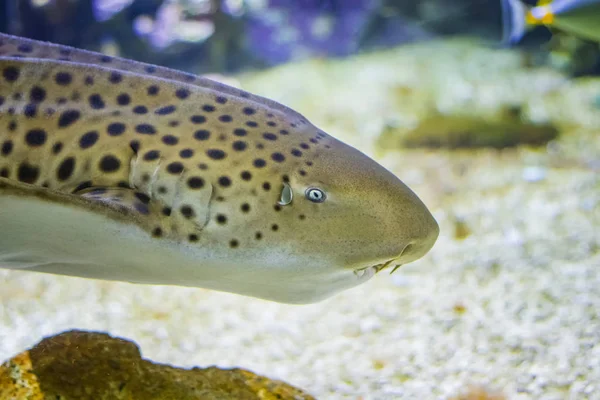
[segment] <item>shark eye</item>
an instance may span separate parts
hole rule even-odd
[[[283,187],[281,195],[281,199],[278,202],[278,204],[283,206],[288,205],[292,202],[293,197],[293,193],[291,188],[289,184],[287,183],[283,183]]]
[[[306,191],[306,198],[311,201],[316,203],[320,203],[324,202],[326,197],[324,192],[320,189],[316,188],[308,188]]]

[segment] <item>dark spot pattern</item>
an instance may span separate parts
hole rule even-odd
[[[206,130],[198,130],[194,133],[194,137],[196,140],[203,141],[208,140],[210,137],[210,131]]]
[[[31,102],[38,103],[44,101],[46,97],[46,91],[42,88],[38,86],[34,86],[30,91],[30,93],[29,98]]]
[[[184,99],[185,99],[190,96],[190,92],[189,90],[184,88],[179,88],[181,89],[177,89],[175,93],[176,97],[183,100]]]
[[[65,86],[69,85],[72,81],[72,76],[70,73],[66,72],[58,72],[55,76],[55,83],[61,86]]]
[[[99,166],[102,171],[108,173],[112,173],[117,171],[120,169],[121,163],[119,159],[113,155],[108,154],[110,155],[105,155],[101,160]]]
[[[147,107],[146,107],[142,105],[138,105],[133,108],[133,112],[137,114],[141,114],[142,115],[147,113],[148,111]]]
[[[203,179],[199,177],[192,177],[188,179],[187,184],[190,189],[201,189],[203,186],[204,188],[205,183]]]
[[[65,181],[69,179],[72,175],[74,171],[75,167],[75,158],[73,157],[68,157],[61,163],[57,171],[57,179],[60,181]]]
[[[63,144],[62,142],[58,142],[53,145],[52,150],[53,154],[57,154],[61,152],[63,148]]]
[[[109,82],[115,84],[117,84],[121,82],[123,78],[122,74],[118,72],[111,72],[111,73],[109,76]]]
[[[81,149],[86,149],[92,147],[97,141],[99,137],[99,135],[97,131],[90,131],[81,136],[79,143],[79,145]]]
[[[254,167],[258,168],[262,168],[266,166],[266,162],[264,159],[258,158],[253,161],[253,163]]]
[[[121,106],[125,106],[130,104],[131,100],[131,97],[126,93],[122,93],[117,96],[117,104]]]
[[[195,124],[201,124],[206,122],[206,117],[205,117],[201,115],[193,115],[190,119],[191,122]]]
[[[160,152],[156,150],[151,150],[147,152],[146,152],[144,156],[144,160],[147,161],[152,161],[158,159],[160,156]]]
[[[41,146],[45,144],[47,139],[47,132],[41,129],[33,129],[29,131],[28,131],[25,137],[25,139],[26,143],[30,146],[35,147]]]
[[[158,115],[167,115],[173,113],[176,109],[176,107],[172,105],[168,105],[170,106],[166,106],[156,109],[154,113]]]
[[[88,101],[91,108],[96,109],[101,109],[105,107],[105,103],[100,94],[93,94],[89,96]]]
[[[243,141],[234,141],[232,145],[232,148],[236,151],[244,151],[247,147],[247,143]]]
[[[23,112],[24,116],[28,118],[32,118],[36,116],[37,112],[37,105],[32,103],[25,105]]]
[[[59,118],[58,125],[61,128],[65,128],[71,125],[77,121],[80,118],[81,114],[79,110],[74,109],[70,109],[65,111],[61,114]]]
[[[181,214],[186,218],[189,219],[193,218],[195,215],[195,213],[192,207],[188,205],[183,205],[180,209]]]
[[[6,156],[10,155],[12,151],[14,146],[12,142],[13,141],[8,140],[4,142],[1,148],[0,153],[1,154],[4,156]]]
[[[225,158],[226,157],[226,153],[224,151],[217,149],[210,149],[205,153],[209,156],[208,157],[214,160],[221,160]]]
[[[280,163],[285,161],[285,157],[282,153],[278,152],[274,152],[276,153],[272,153],[271,158],[276,162]]]
[[[113,136],[119,136],[123,134],[125,132],[126,128],[125,124],[118,122],[114,122],[116,123],[110,123],[107,127],[107,131],[108,135]]]
[[[19,77],[20,76],[20,72],[18,68],[10,66],[4,68],[2,73],[4,78],[7,82],[12,82],[16,81]]]
[[[161,139],[164,144],[172,146],[178,144],[179,140],[176,136],[170,135],[165,135]]]
[[[190,158],[193,156],[194,152],[192,149],[186,148],[188,149],[182,149],[179,154],[181,158],[188,159],[186,158]]]
[[[22,162],[24,163],[20,164],[17,173],[18,180],[25,183],[32,184],[36,182],[39,177],[40,171],[38,167],[33,165],[26,162]]]
[[[184,168],[183,164],[179,162],[172,162],[167,165],[167,171],[172,174],[178,174],[182,172]]]
[[[153,125],[142,123],[144,124],[140,124],[136,125],[136,129],[135,127],[137,133],[151,135],[156,134],[156,130]]]
[[[219,176],[218,182],[221,187],[226,188],[231,186],[232,182],[230,178],[226,176],[221,176],[220,178]]]
[[[252,174],[248,171],[242,171],[240,175],[241,179],[245,181],[250,181],[252,178]]]

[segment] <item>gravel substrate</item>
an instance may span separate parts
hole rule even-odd
[[[600,130],[578,127],[563,131],[562,138],[543,149],[456,151],[390,151],[377,158],[404,180],[430,207],[441,227],[440,239],[426,258],[400,269],[393,275],[383,273],[362,286],[315,305],[290,306],[200,289],[136,285],[0,270],[0,359],[4,360],[38,342],[43,337],[73,328],[103,331],[135,340],[146,358],[185,367],[200,365],[238,366],[299,386],[321,399],[448,399],[472,384],[503,392],[508,399],[600,399]],[[365,75],[370,67],[385,91],[382,69],[386,58],[397,64],[397,57],[382,57],[356,61]],[[334,134],[372,154],[373,134],[353,130],[346,136]],[[347,76],[333,78],[329,90],[347,86],[356,79],[346,61]],[[310,108],[299,109],[324,129],[336,124],[336,119],[312,115]],[[414,61],[428,53],[419,51],[396,69],[400,75],[406,67],[415,73]],[[337,116],[348,115],[347,127],[360,113],[336,103]],[[448,68],[446,79],[463,79],[468,68]],[[262,93],[287,100],[286,78],[279,83],[280,96],[266,89]],[[315,108],[326,109],[330,100],[320,94],[312,100]],[[564,92],[576,97],[571,86]],[[466,62],[457,55],[455,63]],[[251,81],[243,86],[253,90]],[[578,114],[576,120],[589,118]]]

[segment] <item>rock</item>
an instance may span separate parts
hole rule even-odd
[[[315,398],[283,382],[269,379],[239,368],[223,369],[217,367],[182,369],[142,359],[139,348],[132,342],[97,332],[69,331],[43,340],[31,349],[20,354],[0,366],[0,400],[42,400],[46,399],[75,400],[109,400],[134,400],[138,399],[157,400],[268,400],[275,399],[306,400]]]
[[[550,124],[542,124],[528,123],[517,119],[509,118],[502,120],[469,116],[455,115],[439,115],[435,114],[419,122],[417,126],[412,129],[384,129],[378,143],[383,148],[391,146],[396,147],[417,148],[421,147],[458,149],[459,148],[478,148],[482,147],[499,148],[513,147],[521,145],[541,146],[558,137],[558,129]]]

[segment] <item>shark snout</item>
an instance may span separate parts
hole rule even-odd
[[[404,264],[417,260],[424,256],[434,245],[439,235],[439,226],[434,218],[428,210],[425,207],[421,212],[420,218],[418,218],[418,222],[408,232],[406,244],[398,258],[394,260],[395,263]]]

